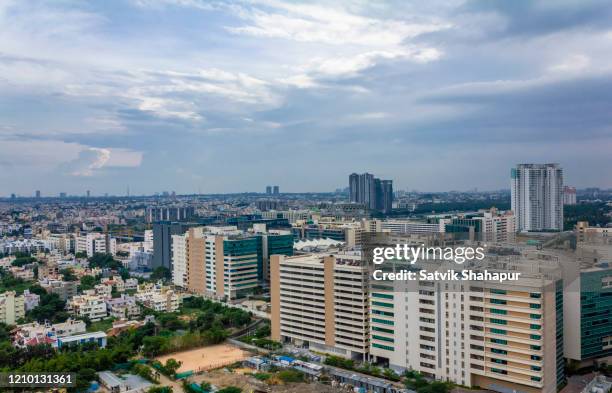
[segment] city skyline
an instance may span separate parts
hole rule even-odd
[[[612,172],[611,93],[612,5],[605,2],[515,2],[453,1],[429,4],[390,1],[373,4],[367,2],[299,3],[268,0],[242,1],[119,0],[93,3],[4,1],[0,6],[0,73],[0,195],[32,196],[37,189],[44,196],[66,194],[124,195],[128,183],[133,195],[149,195],[162,189],[175,190],[177,194],[259,192],[268,184],[279,184],[283,192],[329,191],[345,184],[346,174],[366,171],[394,181],[396,189],[430,190],[507,189],[509,169],[522,162],[558,162],[564,169],[565,183],[577,187],[612,188]]]

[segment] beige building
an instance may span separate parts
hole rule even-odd
[[[25,316],[24,295],[16,296],[16,293],[13,291],[8,291],[0,294],[0,322],[9,325],[14,325],[17,321]]]
[[[358,253],[336,253],[332,255],[324,254],[312,254],[288,257],[277,255],[271,256],[271,305],[272,339],[301,346],[306,346],[313,350],[338,355],[344,357],[366,359],[369,347],[369,335],[367,284],[368,272]]]
[[[482,266],[474,267],[477,271],[502,272],[521,272],[520,280],[501,283],[497,281],[372,281],[370,297],[371,354],[374,361],[387,360],[391,368],[399,372],[409,369],[418,371],[429,377],[468,386],[504,392],[545,393],[556,392],[557,385],[563,381],[563,292],[560,263],[556,256],[530,250],[519,255],[498,256],[490,255]],[[410,267],[404,263],[391,264],[390,270],[410,269],[445,272],[449,269],[458,269],[455,264],[429,261]]]

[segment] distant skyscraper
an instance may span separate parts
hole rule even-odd
[[[515,214],[517,223],[517,231],[563,230],[563,171],[559,164],[520,164],[511,170],[511,207]]]
[[[276,184],[273,188],[273,194],[275,195],[279,195],[279,186],[277,185]]]
[[[384,212],[390,212],[392,207],[393,195],[392,180],[381,180],[368,173],[360,174],[354,173],[349,176],[349,186],[350,202],[363,204],[372,210],[378,210]]]
[[[36,198],[41,198],[41,192],[40,190],[36,190],[35,194]]]
[[[272,193],[272,186],[266,186],[266,193],[267,195],[271,195]]]
[[[565,186],[563,189],[563,204],[566,205],[576,205],[577,201],[576,196],[576,189],[575,187]]]
[[[86,193],[87,198],[89,198],[91,195],[90,190],[87,190]]]
[[[60,192],[59,197],[62,198],[66,198],[67,194],[64,192]]]

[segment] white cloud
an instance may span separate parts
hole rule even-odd
[[[68,173],[73,176],[84,176],[86,177],[93,176],[97,170],[107,167],[137,167],[141,165],[143,153],[127,149],[119,148],[103,148],[89,147],[80,151],[78,157],[74,160],[70,161],[66,165]]]
[[[425,33],[437,31],[450,27],[449,24],[432,21],[425,23],[410,23],[394,20],[381,20],[352,14],[342,9],[312,4],[297,4],[270,0],[271,1],[253,1],[254,4],[270,8],[274,11],[265,11],[261,8],[241,8],[238,15],[248,22],[247,26],[227,27],[232,32],[260,37],[281,38],[302,42],[311,42],[335,45],[384,46],[394,46],[402,44],[405,40]]]
[[[573,54],[560,63],[554,65],[549,68],[550,71],[557,72],[575,72],[582,71],[588,68],[591,64],[590,57],[580,54]]]

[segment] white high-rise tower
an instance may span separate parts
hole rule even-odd
[[[563,230],[563,171],[559,164],[519,164],[511,170],[511,207],[516,217],[517,231]]]

